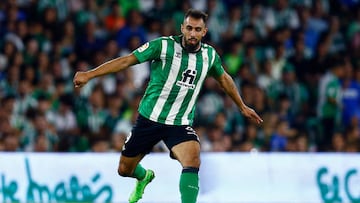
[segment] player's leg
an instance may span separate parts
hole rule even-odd
[[[140,154],[134,157],[129,157],[122,155],[121,154],[118,168],[118,173],[120,176],[127,177],[133,177],[138,179],[139,180],[143,179],[145,175],[145,169],[141,167],[139,163],[144,156],[144,154]]]
[[[144,169],[139,163],[146,154],[149,153],[154,145],[161,140],[161,137],[157,135],[158,126],[154,125],[154,123],[143,117],[140,114],[131,132],[127,138],[124,145],[121,157],[119,162],[118,171],[119,175],[126,177],[132,177],[137,179],[136,185],[131,195],[130,194],[129,202],[132,203],[136,202],[141,199],[147,184],[151,182],[155,176],[153,171]]]
[[[179,184],[181,196],[182,203],[195,203],[196,201],[199,190],[199,182],[198,173],[200,165],[200,145],[198,137],[195,131],[189,126],[173,126],[167,130],[167,134],[163,140],[167,146],[171,151],[170,156],[177,159],[181,164],[183,168],[182,173],[180,177],[180,184]]]
[[[146,186],[153,180],[155,176],[153,171],[149,169],[147,170],[142,167],[139,163],[144,156],[144,154],[141,154],[134,157],[129,157],[122,155],[120,159],[118,170],[119,175],[123,176],[124,177],[132,177],[137,179],[136,185],[134,189],[129,198],[129,203],[134,203],[141,199],[144,192]]]
[[[180,177],[180,190],[182,203],[195,203],[198,195],[199,189],[199,180],[198,173],[200,165],[200,146],[199,142],[195,141],[187,141],[176,145],[171,149],[175,157],[181,164],[183,168],[182,173]]]

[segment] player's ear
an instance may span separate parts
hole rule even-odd
[[[206,26],[204,30],[203,28],[203,33],[202,37],[204,37],[206,34],[208,30],[208,28]]]
[[[182,23],[180,27],[181,27],[181,33],[184,34],[184,27]]]

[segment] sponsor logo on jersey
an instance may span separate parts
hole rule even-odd
[[[176,83],[179,86],[185,87],[187,88],[194,89],[195,87],[194,83],[195,81],[197,71],[195,70],[188,69],[186,70],[182,73],[182,79]]]

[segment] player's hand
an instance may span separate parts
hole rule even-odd
[[[86,72],[78,71],[80,72],[76,72],[75,77],[74,75],[73,81],[75,88],[80,88],[84,86],[89,80],[89,79]]]
[[[259,115],[251,108],[247,106],[246,106],[242,109],[241,110],[241,111],[243,115],[251,120],[252,120],[258,124],[262,123],[263,121]]]

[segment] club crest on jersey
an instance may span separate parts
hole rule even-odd
[[[179,86],[185,87],[187,88],[194,89],[195,87],[194,83],[195,81],[197,71],[196,70],[186,69],[188,70],[183,71],[182,75],[182,79],[176,83]]]
[[[144,44],[137,49],[139,51],[137,52],[142,52],[148,48],[149,46],[149,42],[148,42]]]

